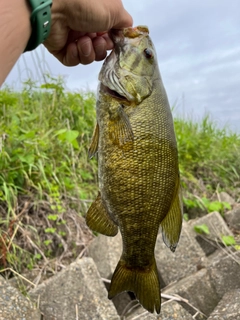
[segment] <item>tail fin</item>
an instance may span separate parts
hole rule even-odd
[[[147,310],[152,313],[155,311],[159,314],[160,313],[161,305],[160,282],[159,281],[155,258],[153,258],[153,263],[149,266],[143,269],[137,268],[136,267],[132,268],[127,267],[125,261],[121,260],[119,262],[112,277],[111,283],[108,296],[110,300],[116,295],[124,291],[129,291],[134,292],[137,298],[143,307]]]

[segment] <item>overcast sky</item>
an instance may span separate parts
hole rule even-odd
[[[205,1],[195,0],[144,0],[140,1],[134,0],[123,0],[124,5],[134,18],[134,25],[147,25],[156,48],[162,77],[171,105],[176,105],[176,112],[198,119],[208,111],[212,115],[212,119],[221,126],[228,123],[232,129],[240,131],[240,0],[209,0]],[[63,66],[41,46],[33,53],[26,53],[19,60],[6,81],[8,84],[16,86],[30,75],[34,79],[39,79],[39,63],[44,71],[48,70],[54,75],[63,75],[66,80],[67,88],[71,90],[87,89],[96,90],[97,86],[97,78],[102,62],[96,62],[87,66],[80,66],[69,68]],[[36,60],[38,55],[41,63]]]

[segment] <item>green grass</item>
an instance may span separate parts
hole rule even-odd
[[[44,259],[62,256],[65,251],[71,249],[78,256],[77,244],[72,240],[68,224],[70,220],[77,221],[78,217],[85,214],[87,206],[84,200],[93,199],[97,192],[97,165],[96,160],[89,161],[87,151],[95,122],[95,94],[78,92],[74,93],[68,92],[64,89],[64,85],[60,78],[56,79],[49,77],[49,83],[39,87],[30,81],[26,82],[23,92],[15,92],[6,87],[0,91],[0,269],[7,267],[20,271],[25,268],[31,269],[35,264]],[[175,118],[175,130],[178,143],[180,170],[182,180],[185,211],[190,219],[192,210],[206,212],[217,208],[222,213],[229,208],[229,204],[220,203],[212,198],[215,194],[223,190],[228,192],[239,202],[240,178],[240,136],[224,129],[220,129],[215,126],[208,116],[199,123],[181,118]]]
[[[95,121],[95,113],[94,108],[95,98],[92,93],[85,94],[64,92],[62,83],[54,83],[43,86],[51,89],[33,90],[28,84],[22,93],[15,93],[8,90],[0,90],[0,135],[6,134],[7,138],[3,141],[4,147],[0,155],[0,200],[5,200],[13,206],[15,196],[20,193],[33,192],[41,197],[43,193],[52,194],[69,194],[83,198],[90,198],[95,190],[96,174],[96,162],[88,162],[87,150]]]
[[[180,171],[183,189],[185,210],[191,218],[201,213],[205,213],[213,211],[218,211],[223,214],[227,210],[231,208],[229,203],[219,202],[216,197],[221,191],[225,191],[234,198],[236,202],[240,202],[240,167],[239,163],[240,155],[240,136],[226,128],[218,128],[213,122],[209,116],[205,116],[200,122],[195,122],[190,119],[175,118],[175,130],[178,143],[179,161]]]
[[[240,148],[240,136],[235,133],[233,133],[226,128],[220,129],[212,122],[209,116],[205,116],[200,123],[195,123],[190,120],[180,119],[175,119],[175,128],[178,145],[180,168],[182,175],[186,176],[190,174],[198,179],[202,179],[205,185],[208,185],[212,191],[216,189],[218,185],[222,188],[230,191],[237,187],[240,187],[240,168],[239,164]]]
[[[36,253],[52,258],[57,254],[61,255],[65,249],[64,244],[72,248],[75,243],[68,243],[70,236],[76,230],[70,230],[66,223],[67,219],[78,220],[78,215],[83,215],[86,211],[87,206],[84,200],[94,198],[97,192],[97,165],[96,160],[89,161],[87,152],[95,122],[95,96],[91,93],[75,93],[65,92],[61,80],[49,78],[50,82],[40,88],[34,88],[34,84],[29,81],[25,84],[25,88],[21,93],[13,92],[7,88],[0,91],[0,215],[0,269],[10,265],[19,270],[23,267],[34,265]],[[20,249],[30,251],[31,256],[24,254],[25,259],[19,254]],[[33,239],[36,247],[30,242]],[[26,203],[30,203],[25,209]]]

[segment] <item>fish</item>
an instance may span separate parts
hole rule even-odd
[[[105,60],[99,74],[99,82],[96,109],[96,115],[97,121],[89,149],[89,157],[98,156],[98,170],[99,192],[97,198],[91,205],[86,216],[86,223],[93,231],[109,236],[115,236],[120,229],[123,247],[122,254],[113,274],[108,294],[109,299],[124,291],[132,291],[142,306],[151,313],[160,313],[161,307],[161,299],[160,282],[154,252],[157,237],[160,229],[166,245],[174,252],[179,241],[182,223],[182,203],[178,159],[177,145],[171,111],[159,70],[157,57],[154,45],[149,35],[148,26],[139,26],[116,30],[112,30],[111,36],[115,47]]]

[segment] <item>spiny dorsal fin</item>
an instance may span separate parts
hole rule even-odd
[[[90,159],[97,153],[98,149],[99,133],[99,127],[98,123],[97,123],[94,130],[90,146],[88,152],[88,154]]]
[[[111,219],[102,201],[100,191],[98,195],[98,196],[94,202],[93,202],[88,211],[86,217],[86,222],[89,228],[92,230],[105,235],[108,236],[114,236],[116,235],[118,231],[118,227],[117,226]]]

